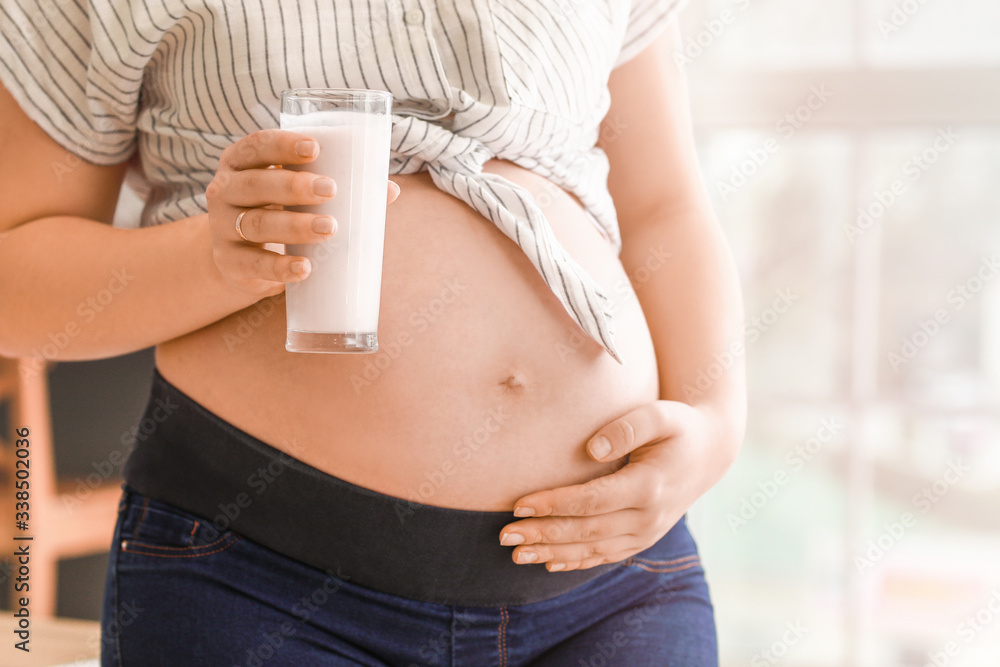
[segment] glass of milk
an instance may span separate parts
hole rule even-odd
[[[329,240],[311,244],[288,244],[285,254],[308,257],[312,266],[310,275],[301,282],[286,284],[287,350],[293,352],[370,353],[378,350],[377,329],[379,313],[391,130],[391,94],[383,91],[350,89],[294,89],[283,91],[281,98],[280,128],[315,138],[320,147],[319,157],[308,164],[283,166],[287,169],[312,172],[332,178],[337,186],[335,196],[322,205],[292,207],[288,210],[332,216],[336,221],[336,231]]]

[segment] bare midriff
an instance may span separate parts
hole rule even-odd
[[[388,208],[378,335],[381,350],[374,354],[315,354],[286,352],[284,298],[268,299],[199,330],[158,346],[155,362],[165,378],[215,414],[253,436],[322,471],[377,492],[430,505],[484,511],[509,511],[524,494],[583,482],[611,472],[618,464],[598,463],[586,456],[585,445],[598,429],[632,409],[658,398],[658,371],[649,330],[632,285],[612,246],[591,222],[577,200],[538,175],[509,163],[493,160],[486,167],[535,193],[559,242],[614,301],[614,329],[622,366],[576,325],[521,249],[495,226],[463,202],[435,188],[427,173],[391,177],[401,186],[401,197]]]

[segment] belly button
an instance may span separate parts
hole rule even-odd
[[[504,389],[505,393],[519,393],[523,391],[525,387],[523,379],[518,375],[514,374],[510,374],[499,383]]]

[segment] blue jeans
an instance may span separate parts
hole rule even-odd
[[[233,531],[216,532],[205,519],[124,488],[110,560],[102,624],[102,667],[214,666],[227,667],[296,666],[503,667],[521,665],[548,667],[648,666],[709,667],[717,665],[716,637],[712,606],[695,545],[683,519],[658,543],[592,580],[557,597],[530,604],[493,607],[460,607],[417,601],[366,588],[330,571],[324,572],[252,542]]]

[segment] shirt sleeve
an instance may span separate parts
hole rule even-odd
[[[136,122],[143,71],[153,47],[139,37],[126,2],[54,2],[50,0],[0,0],[0,80],[29,117],[57,142],[72,153],[89,162],[102,165],[118,164],[127,160],[134,151],[136,143]]]
[[[632,0],[628,22],[619,55],[614,67],[618,67],[636,56],[656,39],[666,28],[671,20],[686,4],[688,0]]]

